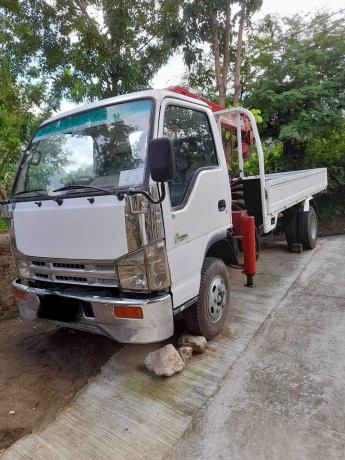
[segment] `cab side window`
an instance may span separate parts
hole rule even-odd
[[[173,183],[169,183],[170,198],[172,208],[177,207],[182,205],[192,181],[195,176],[200,172],[201,168],[208,168],[217,166],[218,162],[210,125],[207,115],[205,113],[182,107],[170,105],[165,108],[163,135],[173,139],[176,157],[176,176]]]

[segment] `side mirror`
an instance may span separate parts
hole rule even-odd
[[[160,138],[152,139],[148,144],[148,163],[152,179],[156,182],[165,182],[174,180],[176,173],[176,163],[174,147],[173,141],[167,137],[162,137]]]
[[[30,165],[37,166],[40,164],[42,157],[42,152],[38,150],[36,150],[32,155],[31,160],[29,162]]]

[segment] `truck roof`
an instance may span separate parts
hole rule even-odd
[[[173,92],[169,90],[153,89],[155,90],[146,90],[144,91],[131,93],[101,100],[88,104],[80,106],[75,108],[58,114],[50,118],[43,122],[41,126],[60,119],[69,116],[82,112],[113,104],[118,103],[129,101],[137,99],[148,98],[153,98],[160,102],[167,97],[192,102],[195,104],[208,107],[208,106],[205,102],[180,94]]]

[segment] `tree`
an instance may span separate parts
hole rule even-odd
[[[178,17],[181,0],[125,0],[0,0],[0,183],[9,175],[13,175],[23,145],[28,142],[31,134],[42,118],[46,118],[51,111],[58,109],[62,98],[83,102],[148,88],[151,78],[167,60],[179,43]]]
[[[245,23],[249,25],[252,14],[260,8],[263,0],[222,0],[218,1],[204,0],[188,0],[184,5],[182,22],[184,26],[183,51],[185,61],[190,71],[187,78],[192,87],[200,89],[212,99],[216,99],[216,91],[218,95],[218,103],[225,108],[231,102],[227,99],[229,80],[234,80],[233,73],[229,75],[230,70],[236,68],[236,73],[235,87],[237,88],[234,102],[238,103],[237,96],[241,88],[240,79],[242,36]],[[233,43],[237,33],[237,44],[235,48]],[[241,7],[240,11],[235,10],[239,3]]]
[[[190,71],[186,77],[187,84],[206,95],[209,99],[219,103],[223,108],[231,105],[228,90],[229,80],[233,80],[233,75],[228,72],[235,67],[235,92],[234,105],[238,106],[238,95],[241,90],[240,77],[242,36],[245,20],[249,25],[251,16],[262,5],[262,0],[222,0],[218,1],[208,0],[189,0],[184,3],[182,21],[184,34],[182,39],[184,59]],[[231,133],[223,132],[223,142],[227,164],[230,170],[232,164],[233,136],[227,136]],[[233,45],[233,41],[236,34],[237,20],[239,24],[236,54]],[[240,12],[233,13],[239,2],[241,6]]]
[[[242,48],[243,32],[245,16],[246,0],[241,0],[241,10],[239,23],[238,34],[237,46],[236,55],[235,65],[234,78],[234,97],[233,106],[236,107],[238,106],[240,97],[241,90],[240,75],[241,68],[242,52]]]
[[[42,81],[49,81],[50,91],[57,102],[62,97],[78,102],[113,96],[147,88],[152,77],[167,60],[178,44],[178,26],[177,22],[181,0],[164,0],[160,2],[153,0],[59,0],[52,2],[41,0],[0,0],[0,14],[7,19],[3,23],[3,30],[6,35],[6,40],[1,47],[2,55],[8,57],[14,78],[38,78]]]
[[[45,90],[44,85],[40,84],[36,85],[23,83],[17,84],[14,83],[4,59],[0,60],[0,182],[8,191],[11,184],[7,179],[14,175],[17,161],[20,157],[22,145],[29,141],[33,131],[43,119],[32,112],[32,108],[40,104]],[[47,112],[41,115],[46,116]],[[2,194],[4,197],[4,190]]]
[[[306,19],[298,15],[288,18],[279,19],[269,15],[258,25],[249,40],[245,58],[252,66],[245,87],[244,105],[251,107],[257,107],[261,109],[263,121],[261,132],[263,136],[281,140],[283,144],[283,157],[293,167],[301,167],[306,146],[311,139],[327,137],[332,129],[337,128],[343,123],[343,115],[345,108],[345,18],[333,18],[329,13],[323,12]]]

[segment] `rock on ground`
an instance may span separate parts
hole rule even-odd
[[[177,350],[181,357],[185,364],[191,357],[193,352],[193,351],[192,347],[182,347]]]
[[[206,337],[193,335],[184,334],[180,337],[179,342],[179,346],[182,347],[191,347],[195,353],[203,353],[205,350],[207,346],[207,342]]]
[[[145,359],[144,363],[147,368],[151,371],[153,371],[156,375],[169,377],[184,369],[185,365],[183,360],[178,352],[172,344],[168,344],[162,348],[153,352],[149,353]]]

